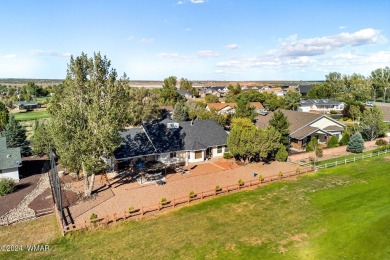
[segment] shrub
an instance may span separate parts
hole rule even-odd
[[[275,158],[277,161],[284,162],[286,161],[288,157],[288,153],[285,146],[282,146],[278,151],[275,156]]]
[[[387,141],[382,139],[378,139],[375,143],[375,145],[380,146],[385,146],[389,143]]]
[[[281,171],[279,171],[278,176],[281,178],[283,176],[283,172]]]
[[[93,220],[98,218],[98,216],[94,213],[92,213],[90,217],[90,220]]]
[[[331,148],[339,146],[339,144],[336,136],[332,136],[329,141],[327,145],[328,148]]]
[[[316,156],[319,158],[323,157],[323,149],[320,147],[318,147],[316,151]]]
[[[130,214],[132,212],[136,209],[134,207],[129,207],[129,209],[128,210]]]
[[[341,139],[339,143],[341,146],[347,145],[350,139],[350,135],[346,130],[343,134]]]
[[[338,114],[338,112],[334,110],[330,110],[330,114]]]
[[[313,151],[313,150],[310,145],[307,145],[306,148],[306,152],[309,152]]]
[[[244,185],[244,181],[240,178],[238,181],[238,183],[240,186]]]
[[[258,177],[260,182],[264,180],[264,177],[260,174]]]
[[[229,152],[227,152],[223,154],[223,158],[225,159],[229,159],[233,158],[233,155]]]
[[[216,185],[215,190],[218,191],[222,190],[222,188],[218,185]]]
[[[9,194],[13,192],[15,187],[15,181],[9,178],[1,178],[0,181],[0,196],[3,196]]]
[[[189,193],[189,197],[192,198],[194,198],[196,195],[194,191],[190,191]]]
[[[353,153],[359,153],[363,152],[364,148],[364,141],[361,134],[358,132],[351,137],[349,142],[348,143],[347,147],[347,151],[349,151]]]
[[[166,198],[164,197],[163,197],[160,202],[161,202],[162,205],[166,205],[168,202]]]

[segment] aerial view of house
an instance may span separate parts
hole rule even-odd
[[[325,144],[329,141],[332,136],[336,136],[339,141],[345,129],[345,125],[325,115],[321,115],[314,113],[308,113],[296,111],[286,110],[281,109],[282,112],[287,118],[290,123],[289,130],[290,145],[291,149],[304,150],[310,141],[313,136],[316,137],[319,142]],[[264,116],[260,115],[255,118],[257,126],[268,126],[269,121],[275,113],[271,112]]]
[[[331,111],[337,111],[339,112],[343,110],[345,105],[344,102],[335,101],[331,99],[311,99],[307,100],[301,100],[301,103],[297,110],[303,112],[313,112],[324,113],[328,113]]]

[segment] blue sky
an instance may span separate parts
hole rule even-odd
[[[161,80],[171,75],[196,80],[322,80],[327,73],[334,71],[349,74],[355,72],[368,75],[372,70],[390,65],[390,0],[367,1],[305,0],[296,1],[214,0],[157,0],[99,1],[95,0],[71,1],[35,1],[1,0],[0,5],[0,36],[0,78],[48,78],[61,79],[65,77],[70,55],[78,56],[83,51],[90,56],[99,51],[108,57],[119,74],[125,73],[133,80]]]

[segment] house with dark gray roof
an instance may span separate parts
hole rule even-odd
[[[168,119],[158,122],[145,124],[141,127],[127,129],[126,131],[121,133],[124,140],[120,147],[114,153],[115,161],[120,162],[137,163],[137,161],[159,161],[165,164],[200,162],[213,157],[220,157],[227,151],[226,142],[228,134],[223,127],[219,125],[213,120],[200,120],[175,122]]]
[[[306,96],[309,91],[313,88],[313,85],[305,84],[301,85],[298,85],[296,89],[299,91],[302,96]]]
[[[345,125],[327,116],[314,113],[310,113],[287,110],[281,109],[280,111],[285,115],[290,123],[289,130],[290,148],[298,150],[304,150],[306,146],[313,136],[316,137],[319,143],[326,144],[332,136],[336,136],[338,140],[341,140],[342,134],[345,128]],[[269,121],[273,116],[275,112],[271,112],[266,115],[260,115],[255,118],[257,126],[262,127],[266,127],[269,125]]]
[[[30,110],[36,108],[40,108],[41,106],[39,102],[35,101],[17,101],[19,102],[14,102],[14,107],[19,110]]]
[[[4,137],[0,137],[0,178],[10,178],[16,181],[19,181],[19,173],[18,169],[21,165],[21,155],[20,148],[8,148],[6,144],[6,138]]]
[[[193,94],[187,90],[179,90],[181,89],[177,90],[177,91],[182,97],[186,99],[190,99],[194,98]]]

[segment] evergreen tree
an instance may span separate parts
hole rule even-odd
[[[184,121],[188,120],[189,115],[188,114],[188,110],[184,103],[182,102],[177,102],[174,108],[173,115],[173,120],[176,121]]]
[[[342,137],[339,143],[342,146],[347,145],[350,139],[350,135],[348,131],[345,131],[342,135]]]
[[[256,145],[254,141],[256,137],[257,131],[256,127],[252,123],[249,119],[245,118],[235,118],[233,120],[232,127],[227,140],[227,145],[231,154],[238,160],[245,160],[243,161],[249,160],[256,155]]]
[[[269,121],[269,125],[274,127],[277,131],[281,133],[281,138],[280,142],[285,146],[288,146],[289,144],[289,139],[288,137],[289,133],[289,129],[290,123],[285,115],[279,110],[277,110]]]
[[[17,122],[13,116],[11,116],[2,133],[2,136],[6,137],[7,147],[13,148],[18,147],[20,147],[22,156],[28,156],[31,154],[31,150],[29,144],[27,140],[26,132],[25,128]]]
[[[235,112],[234,117],[239,118],[248,118],[252,121],[253,121],[257,114],[255,108],[250,103],[248,99],[242,98],[240,99],[238,99],[237,104],[235,108]]]
[[[328,148],[331,148],[339,146],[339,144],[336,136],[332,136],[329,141],[327,145]]]
[[[300,92],[291,90],[289,90],[284,96],[284,107],[289,110],[296,110],[297,108],[300,104],[300,100],[301,96]]]
[[[49,151],[49,149],[54,146],[52,146],[51,137],[49,131],[48,133],[49,129],[46,124],[39,124],[39,121],[35,121],[34,132],[34,133],[32,137],[32,154],[40,156],[47,155]]]
[[[275,158],[277,161],[284,162],[286,161],[288,157],[288,153],[285,146],[281,146],[275,156]]]
[[[7,108],[5,104],[0,101],[0,133],[4,127],[7,123],[9,118],[9,113]]]
[[[348,141],[347,151],[349,151],[355,153],[359,153],[363,152],[364,148],[364,141],[361,134],[358,132],[351,137],[349,143]]]
[[[173,106],[178,102],[183,100],[182,96],[177,92],[176,83],[177,85],[177,78],[173,76],[164,79],[163,85],[162,89],[158,89],[159,94],[160,98],[160,104],[163,105],[169,105]]]

